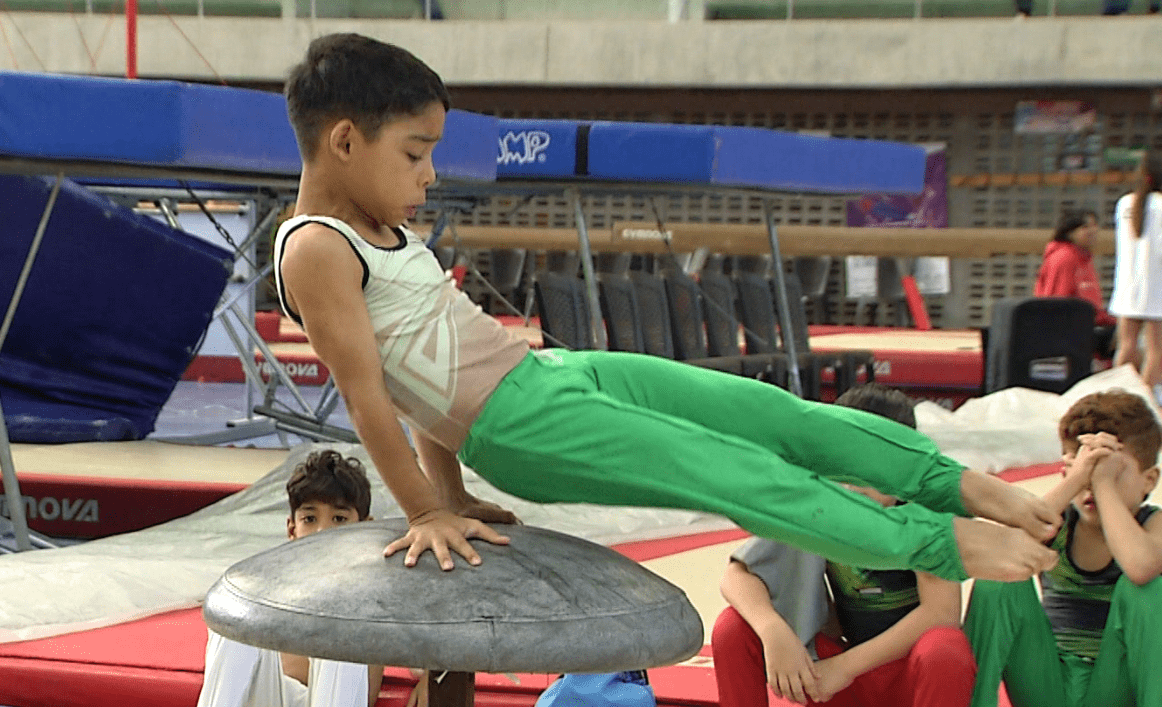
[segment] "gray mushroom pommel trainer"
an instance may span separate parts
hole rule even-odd
[[[356,523],[289,542],[233,565],[209,590],[203,607],[206,625],[223,636],[247,644],[298,654],[343,661],[468,673],[605,673],[675,664],[696,654],[704,644],[701,620],[681,589],[607,547],[556,532],[527,526],[493,526],[512,540],[508,547],[472,540],[484,563],[474,568],[457,555],[454,571],[441,571],[432,553],[424,553],[414,568],[403,567],[403,553],[384,559],[383,548],[408,530],[404,519]]]

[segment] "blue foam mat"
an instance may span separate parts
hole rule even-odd
[[[577,140],[580,122],[561,120],[523,120],[501,119],[497,121],[499,136],[497,162],[497,177],[572,177],[577,175]]]
[[[284,98],[279,94],[255,90],[170,81],[137,81],[121,79],[0,71],[0,154],[31,159],[99,162],[294,177],[302,169]],[[493,143],[497,131],[496,118],[454,110],[447,117],[444,140],[433,155],[440,177],[482,181],[495,180],[496,164]]]
[[[499,120],[498,177],[513,179],[583,179],[613,182],[673,183],[691,185],[713,185],[782,191],[849,194],[872,193],[917,194],[922,191],[927,156],[921,146],[870,140],[821,137],[760,128],[617,122],[503,119]]]
[[[143,438],[152,431],[155,419],[198,348],[226,282],[232,263],[228,251],[120,206],[69,181],[64,182],[0,356],[0,397],[12,440],[24,442],[54,442]],[[0,212],[6,216],[0,226],[0,295],[7,304],[23,265],[53,182],[40,177],[0,176]]]

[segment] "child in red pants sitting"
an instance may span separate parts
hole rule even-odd
[[[970,647],[959,627],[961,590],[959,584],[907,570],[871,571],[837,564],[767,539],[755,538],[735,552],[720,585],[729,605],[716,620],[712,644],[721,707],[766,707],[769,687],[777,695],[801,704],[841,707],[968,706],[972,693],[976,668]],[[915,428],[915,418],[910,402],[901,392],[874,383],[849,390],[835,403],[873,412]],[[852,488],[889,507],[897,501],[873,489]],[[824,575],[835,599],[829,610]]]

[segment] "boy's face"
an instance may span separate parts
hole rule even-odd
[[[359,521],[357,510],[352,507],[336,506],[323,501],[308,501],[297,508],[287,520],[287,528],[288,538],[292,540],[299,539],[323,530]]]
[[[384,124],[376,135],[367,137],[352,127],[348,134],[350,149],[347,156],[350,181],[349,189],[356,197],[358,207],[377,223],[395,227],[414,217],[417,208],[426,201],[426,190],[434,181],[436,176],[432,161],[432,152],[443,132],[446,112],[441,103],[433,102],[416,116],[399,116]]]
[[[1130,454],[1120,454],[1126,467],[1115,479],[1115,486],[1119,497],[1129,510],[1135,511],[1140,507],[1146,497],[1153,489],[1158,479],[1158,467],[1152,467],[1144,471],[1136,458]],[[1100,526],[1101,522],[1091,485],[1087,486],[1072,499],[1072,505],[1077,510],[1082,521]],[[1071,466],[1075,463],[1080,444],[1075,440],[1062,440],[1062,456],[1065,466],[1064,473],[1068,474]]]

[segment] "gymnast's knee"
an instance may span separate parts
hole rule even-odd
[[[975,672],[976,665],[972,650],[965,634],[959,627],[947,626],[939,626],[928,630],[917,640],[909,654],[909,663],[914,669],[944,671],[951,670]]]
[[[744,643],[758,638],[753,629],[739,613],[732,606],[727,606],[719,615],[713,628],[711,642],[712,646],[721,648],[734,644]]]
[[[975,605],[979,607],[987,606],[991,611],[1001,606],[1027,601],[1030,595],[1036,600],[1036,591],[1032,578],[1023,582],[1004,582],[985,580],[976,580],[973,585],[970,601],[970,609]]]
[[[1129,604],[1133,606],[1145,606],[1155,611],[1162,610],[1162,576],[1156,577],[1147,583],[1139,585],[1134,582],[1126,575],[1122,575],[1118,580],[1115,586],[1112,601],[1116,603]]]

